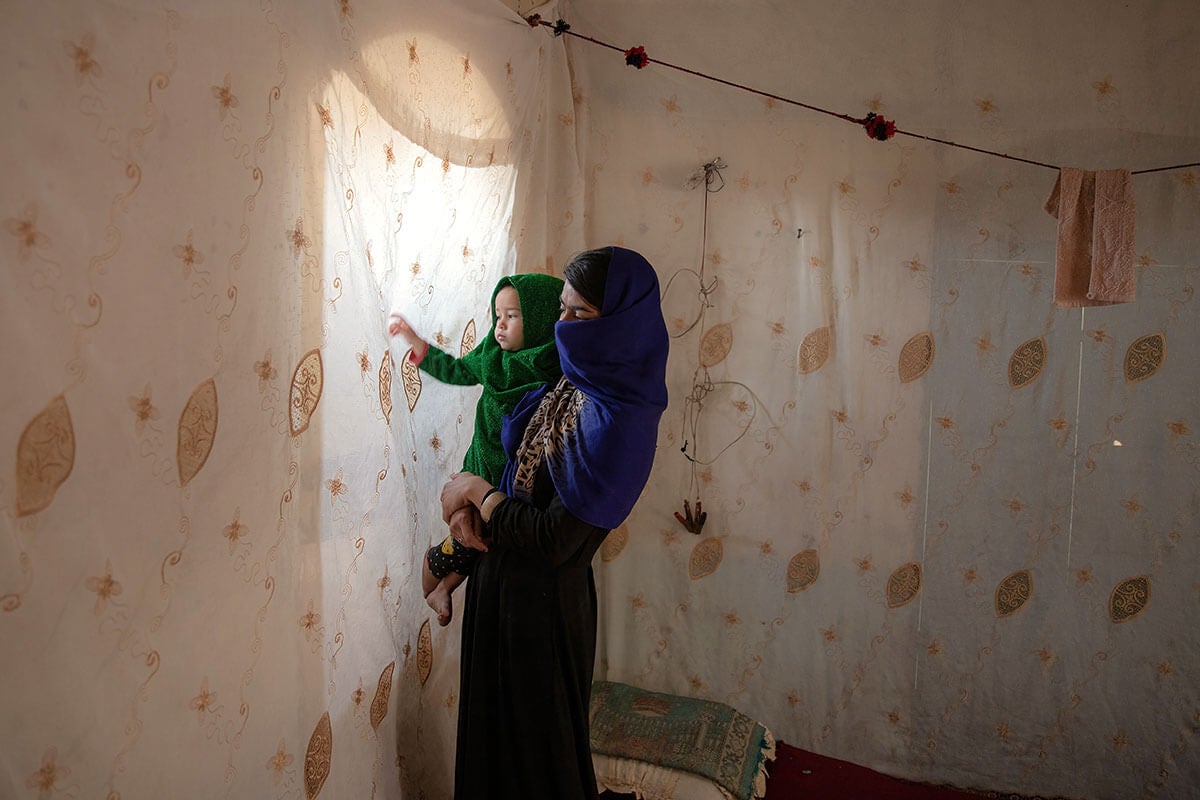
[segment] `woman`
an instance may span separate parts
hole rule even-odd
[[[469,579],[463,625],[455,790],[455,799],[524,798],[567,800],[598,797],[589,744],[589,703],[595,652],[597,605],[591,560],[609,531],[625,519],[645,485],[653,461],[659,420],[666,405],[665,370],[669,340],[661,313],[658,280],[650,264],[636,252],[613,246],[578,254],[566,267],[560,320],[555,331],[564,377],[556,384],[529,393],[506,419],[501,438],[509,458],[498,488],[467,472],[455,476],[443,489],[443,512],[456,535],[484,550]],[[481,519],[484,542],[474,541]]]

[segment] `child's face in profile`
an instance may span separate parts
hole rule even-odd
[[[524,347],[523,324],[518,292],[510,285],[504,287],[496,295],[494,308],[496,319],[494,334],[495,338],[502,350],[511,352],[520,350]]]

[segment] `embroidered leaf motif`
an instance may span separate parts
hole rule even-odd
[[[371,727],[377,730],[379,725],[386,716],[392,683],[395,662],[394,660],[384,668],[379,678],[377,689],[370,708],[370,719]]]
[[[195,389],[189,399],[180,417],[177,438],[177,462],[180,486],[186,486],[202,468],[211,452],[215,439],[218,417],[218,403],[215,381],[210,378]]]
[[[801,343],[798,350],[797,362],[799,373],[806,374],[814,372],[821,368],[827,360],[830,354],[831,344],[831,330],[829,326],[823,326],[810,332]]]
[[[476,327],[473,318],[467,324],[462,335],[460,346],[460,358],[465,356],[473,350],[477,343]]]
[[[319,403],[323,389],[323,363],[319,349],[313,349],[302,358],[295,369],[291,383],[289,402],[289,425],[292,436],[296,436],[306,430]]]
[[[1140,382],[1154,375],[1161,367],[1165,360],[1165,336],[1161,333],[1155,333],[1141,337],[1132,343],[1125,354],[1124,363],[1124,372],[1126,381],[1130,383]]]
[[[606,538],[600,550],[600,554],[603,562],[610,562],[617,558],[623,551],[627,544],[629,539],[629,533],[627,524],[623,523],[616,529],[611,531]]]
[[[708,330],[703,336],[700,347],[700,365],[707,368],[714,366],[724,360],[731,350],[733,339],[732,327],[730,323],[721,323]]]
[[[1020,388],[1034,381],[1042,372],[1046,363],[1047,353],[1045,338],[1039,337],[1025,342],[1015,350],[1009,361],[1009,380],[1011,388],[1015,389]]]
[[[411,350],[409,350],[400,361],[402,383],[405,393],[409,411],[413,411],[421,393],[422,383],[418,367],[410,361]]]
[[[910,382],[922,376],[928,371],[932,364],[935,352],[935,343],[931,333],[926,332],[916,335],[909,339],[902,348],[899,358],[898,369],[899,378],[902,383]]]
[[[887,603],[889,608],[898,608],[912,601],[920,592],[922,581],[922,568],[917,562],[909,562],[899,567],[889,576],[887,584]]]
[[[798,593],[807,589],[818,579],[820,571],[820,560],[818,552],[814,549],[808,549],[798,553],[789,561],[786,580],[788,593]]]
[[[1114,588],[1110,596],[1109,606],[1110,618],[1114,623],[1121,623],[1132,619],[1141,614],[1149,603],[1151,592],[1151,584],[1149,578],[1145,576],[1136,576],[1123,581]]]
[[[723,558],[723,546],[721,540],[715,537],[710,537],[701,541],[693,548],[689,563],[689,576],[694,580],[702,578],[712,574],[719,566]]]
[[[417,656],[418,676],[423,687],[431,673],[433,661],[433,654],[429,619],[426,619],[421,626],[418,637]]]
[[[1033,586],[1031,573],[1027,570],[1020,570],[1011,574],[1001,581],[996,590],[995,597],[995,610],[997,617],[1003,618],[1012,615],[1022,608],[1032,596]]]
[[[329,713],[325,712],[318,722],[310,738],[304,761],[304,782],[306,798],[312,800],[319,794],[329,774],[332,754],[332,733]]]
[[[72,422],[65,397],[60,394],[49,402],[26,426],[20,437],[17,448],[16,499],[17,517],[25,516],[45,509],[52,502],[58,487],[63,484],[72,471],[75,454],[75,441]]]
[[[392,409],[392,399],[391,395],[392,385],[392,362],[390,354],[381,359],[378,376],[380,405],[386,420],[390,425],[390,416]]]

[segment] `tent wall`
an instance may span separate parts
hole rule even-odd
[[[441,535],[438,489],[463,459],[478,390],[415,381],[383,330],[393,309],[451,353],[486,333],[494,280],[513,271],[557,271],[574,251],[611,242],[642,250],[659,271],[672,341],[668,408],[648,491],[596,560],[602,608],[598,677],[724,701],[756,717],[786,742],[906,777],[982,788],[1087,798],[1186,797],[1199,782],[1200,647],[1195,632],[1200,521],[1200,314],[1200,167],[1135,175],[1137,301],[1090,309],[1053,307],[1056,223],[1043,209],[1056,170],[901,135],[885,142],[792,100],[856,117],[875,110],[910,131],[1055,165],[1140,170],[1198,160],[1200,78],[1193,66],[1200,8],[1180,0],[1138,4],[855,4],[566,2],[534,9],[618,50],[534,26],[494,1],[209,3],[187,8],[130,0],[92,4],[20,4],[2,30],[8,122],[0,192],[3,353],[0,495],[2,796],[450,797],[460,629],[435,625],[418,587],[421,552]],[[636,71],[618,51],[635,45],[698,76],[654,62]],[[685,499],[709,515],[699,534],[675,521]]]

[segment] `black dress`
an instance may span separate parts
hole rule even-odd
[[[592,800],[598,796],[589,742],[589,703],[596,641],[597,603],[591,561],[608,532],[577,519],[562,505],[544,465],[535,480],[532,504],[509,498],[495,507],[489,525],[489,550],[478,559],[468,581],[462,631],[461,674],[454,800]]]

